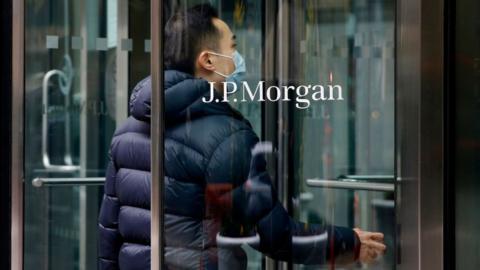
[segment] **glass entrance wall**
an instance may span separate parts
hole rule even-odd
[[[30,0],[25,3],[25,166],[24,269],[97,269],[97,218],[101,200],[111,138],[117,125],[128,117],[129,77],[146,77],[149,73],[149,15],[149,1],[101,0],[72,1],[68,0],[50,0],[44,1]],[[131,23],[136,32],[129,35],[129,17],[132,13],[137,20]],[[141,14],[146,23],[138,28],[142,21],[137,14]]]
[[[25,201],[25,269],[95,269],[97,258],[97,216],[103,190],[101,188],[108,160],[108,150],[114,129],[128,117],[128,96],[135,83],[149,75],[148,62],[151,43],[148,39],[149,5],[147,1],[108,0],[68,1],[32,1],[26,8],[26,24]],[[334,83],[343,86],[343,101],[312,102],[308,109],[297,108],[293,102],[276,102],[274,106],[289,107],[290,116],[280,115],[273,125],[282,130],[282,123],[289,123],[291,138],[280,133],[279,141],[288,140],[289,149],[277,152],[278,146],[274,145],[274,152],[289,158],[288,173],[270,181],[275,184],[280,181],[288,181],[286,207],[294,218],[307,224],[327,222],[331,224],[387,233],[393,220],[392,192],[329,189],[308,184],[308,180],[358,180],[362,182],[391,182],[393,173],[393,61],[394,1],[378,3],[374,1],[365,3],[303,1],[291,6],[291,17],[279,13],[280,25],[288,25],[291,43],[285,59],[275,59],[276,69],[283,69],[282,65],[289,62],[287,82],[291,85]],[[237,50],[244,56],[247,68],[246,81],[254,87],[262,79],[264,44],[266,37],[263,27],[265,11],[261,1],[171,1],[172,8],[208,2],[218,9],[220,18],[225,21],[236,35]],[[261,102],[235,103],[232,96],[230,105],[239,111],[252,125],[253,130],[259,137],[262,133],[262,121],[266,121]],[[263,261],[257,245],[240,241],[239,245],[247,257],[248,269],[271,269]],[[226,158],[229,166],[246,166],[248,162],[233,155]],[[390,269],[393,260],[390,252],[375,268]],[[247,145],[231,145],[230,150],[239,148],[248,152]],[[241,226],[236,233],[245,236],[246,231]],[[227,237],[225,243],[238,242]],[[319,266],[294,266],[311,269]],[[281,50],[281,43],[271,50]],[[289,257],[277,257],[279,262]],[[394,246],[389,239],[386,245]],[[284,81],[280,71],[277,76]]]
[[[314,222],[322,218],[337,224],[384,232],[381,223],[388,215],[381,216],[384,209],[390,214],[392,192],[333,189],[325,185],[312,187],[306,180],[350,181],[355,184],[389,182],[391,175],[398,174],[396,191],[398,214],[398,234],[401,239],[393,248],[387,241],[389,251],[380,265],[389,270],[391,251],[399,253],[397,269],[408,269],[441,265],[443,256],[442,213],[442,163],[441,143],[431,137],[441,138],[443,98],[439,92],[425,90],[429,87],[441,91],[441,62],[443,50],[433,51],[422,43],[438,43],[441,30],[433,34],[425,29],[442,29],[441,20],[443,4],[412,0],[398,1],[398,87],[396,104],[390,103],[392,62],[388,56],[394,2],[360,1],[274,1],[278,3],[295,3],[295,11],[286,18],[281,10],[274,15],[290,20],[294,45],[288,47],[288,58],[275,57],[275,69],[286,58],[293,63],[286,80],[295,84],[323,79],[344,84],[345,102],[329,106],[312,104],[310,111],[289,110],[292,138],[287,138],[290,174],[278,176],[286,179],[289,195],[284,202],[292,215],[299,220]],[[99,185],[104,174],[108,145],[113,130],[127,115],[128,93],[138,81],[148,75],[148,14],[149,4],[141,1],[98,1],[26,0],[13,2],[16,11],[25,8],[25,30],[23,16],[14,18],[15,36],[14,56],[21,64],[14,65],[14,73],[22,77],[25,68],[25,100],[18,93],[24,81],[14,75],[14,107],[22,108],[25,101],[25,138],[17,135],[23,133],[22,109],[14,110],[14,122],[22,123],[13,128],[14,140],[13,149],[21,149],[25,140],[25,155],[15,159],[12,166],[14,186],[24,180],[24,198],[22,188],[13,190],[13,217],[22,210],[20,202],[25,200],[24,253],[16,252],[11,258],[24,260],[24,269],[96,269],[96,219],[102,191],[97,187],[78,184],[79,179],[94,178],[95,185]],[[456,250],[458,268],[469,268],[476,246],[471,236],[475,236],[474,202],[476,184],[468,177],[476,173],[467,158],[476,156],[469,146],[455,154],[467,161],[455,165],[461,180],[455,183],[457,191]],[[221,10],[223,5],[227,7],[223,17],[239,34],[245,24],[235,24],[235,18],[242,17],[242,2],[247,3],[245,12],[256,15],[247,18],[253,21],[254,37],[239,44],[248,58],[248,41],[266,37],[257,27],[258,17],[266,12],[255,12],[257,1],[209,1]],[[466,79],[455,86],[471,89],[474,85],[477,72],[476,40],[462,39],[456,45],[470,60],[460,57],[459,68],[468,73],[456,74]],[[457,142],[460,150],[475,138],[476,129],[471,126],[472,119],[459,117]],[[257,124],[264,116],[256,113],[260,105],[234,104],[252,123],[257,134],[262,131]],[[399,111],[396,122],[397,172],[393,170],[390,120],[394,106]],[[459,28],[464,27],[475,34],[475,23],[459,16],[475,9],[460,0],[458,10]],[[475,90],[458,93],[458,104],[476,100]],[[261,58],[257,57],[248,61],[249,70],[255,70]],[[138,30],[133,33],[119,31],[124,25]],[[25,66],[23,60],[23,30],[26,38]],[[52,184],[51,179],[72,182],[65,185]],[[475,111],[474,107],[459,108],[458,113]],[[324,34],[335,37],[321,46]],[[141,57],[142,64],[130,65],[137,57]],[[118,40],[112,48],[110,37],[116,35]],[[325,46],[325,54],[311,48]],[[11,224],[19,224],[24,221],[15,217]],[[270,264],[250,266],[271,269]],[[119,22],[129,16],[137,17],[131,21]],[[425,76],[425,70],[432,70],[433,64],[438,67]],[[118,32],[110,31],[116,22]],[[378,87],[375,80],[380,80],[383,87]],[[14,240],[22,237],[12,232]],[[362,8],[370,19],[363,17]],[[257,75],[249,74],[251,81]],[[434,9],[422,7],[434,5]]]

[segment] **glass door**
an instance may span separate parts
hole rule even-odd
[[[208,212],[210,202],[215,210],[228,212],[227,216],[233,220],[239,210],[229,206],[236,204],[235,193],[223,201],[216,195],[240,190],[245,182],[256,180],[243,170],[256,158],[255,154],[265,154],[269,176],[267,181],[277,193],[275,197],[286,211],[283,220],[265,218],[264,225],[242,224],[230,221],[223,229],[224,223],[210,225],[212,216],[204,218],[199,234],[206,235],[205,244],[195,246],[197,254],[204,248],[209,257],[192,255],[188,262],[200,267],[210,261],[240,261],[229,265],[233,269],[331,269],[395,269],[395,189],[394,185],[395,131],[394,67],[395,1],[262,1],[186,1],[168,1],[172,12],[184,12],[195,5],[208,3],[218,11],[219,18],[226,24],[235,36],[236,50],[242,55],[246,65],[246,73],[241,84],[250,86],[251,94],[259,84],[264,83],[264,99],[243,100],[247,94],[237,83],[238,91],[229,95],[228,104],[239,112],[251,125],[246,132],[264,142],[257,147],[240,135],[234,140],[222,140],[219,134],[208,134],[217,127],[212,123],[204,123],[209,129],[196,128],[205,116],[200,105],[188,112],[191,116],[172,120],[173,124],[167,122],[165,131],[166,213],[165,253],[167,266],[180,267],[187,265],[185,253],[195,244],[176,239],[180,225],[173,216],[189,212],[189,208],[179,202],[189,200],[179,195],[191,190],[187,186],[198,180],[191,177],[195,173],[184,166],[189,162],[190,151],[209,154],[210,144],[217,144],[220,149],[214,163],[222,164],[209,174],[212,179],[204,179],[204,210]],[[335,260],[329,260],[324,235],[335,235],[334,230],[316,234],[307,229],[326,225],[342,227],[349,231],[354,228],[383,234],[388,251],[367,266],[357,262],[337,266]],[[304,92],[316,85],[324,85],[324,91],[317,93],[316,100]],[[217,119],[219,127],[223,120],[229,124],[222,131],[238,128],[235,119]],[[289,247],[283,250],[283,242],[268,238],[290,237]],[[234,250],[234,255],[222,256],[221,249]],[[174,103],[171,95],[165,98],[167,107]],[[185,187],[183,191],[174,189],[178,182]],[[186,169],[181,175],[175,168],[179,166]],[[278,234],[279,225],[286,230],[284,234]],[[237,206],[247,208],[248,203],[243,201]],[[203,138],[205,145],[199,146],[198,138]],[[210,254],[211,250],[217,248],[218,256]],[[176,197],[178,206],[171,205],[172,199]],[[251,151],[252,160],[243,159]],[[207,137],[218,141],[212,143]],[[182,147],[177,149],[180,140]]]
[[[395,1],[303,1],[302,3],[285,6],[290,14],[287,37],[288,47],[284,53],[289,57],[283,80],[290,85],[325,85],[320,101],[303,104],[304,108],[300,109],[292,103],[282,103],[282,116],[287,125],[287,130],[280,134],[284,158],[282,170],[287,177],[283,181],[285,188],[285,202],[294,218],[309,223],[325,222],[339,226],[383,233],[388,252],[369,266],[353,265],[347,269],[394,269],[395,237],[394,139],[395,123],[394,67]],[[299,265],[293,269],[318,269]]]
[[[129,90],[136,81],[149,75],[150,27],[149,11],[150,1],[102,0],[73,1],[69,0],[30,0],[25,2],[25,116],[24,257],[24,269],[97,269],[97,219],[102,196],[111,138],[117,126],[128,117]]]

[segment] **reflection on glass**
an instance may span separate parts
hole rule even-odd
[[[244,79],[250,85],[256,85],[262,78],[262,45],[263,47],[262,39],[264,36],[262,29],[262,24],[264,17],[264,12],[261,1],[249,0],[251,1],[222,1],[222,19],[231,26],[233,32],[236,36],[237,40],[237,50],[242,53],[245,59],[247,72]],[[241,100],[242,96],[241,91],[237,91],[229,100],[232,106],[237,109],[251,122],[256,133],[261,135],[261,103],[253,101],[251,102],[232,102],[233,99]]]
[[[128,13],[148,13],[148,9],[140,10],[141,7],[149,7],[148,1],[133,1],[101,0],[71,1],[67,0],[26,0],[25,29],[26,44],[25,58],[25,182],[24,269],[97,269],[97,219],[102,191],[101,185],[87,187],[76,185],[50,185],[46,182],[41,187],[32,185],[33,179],[61,179],[67,184],[76,179],[104,179],[110,140],[118,123],[128,116],[128,71],[132,74],[142,72],[141,68],[133,66],[128,70],[129,53],[134,52],[148,59],[150,55],[132,41],[137,35],[128,36]],[[149,30],[144,27],[142,39],[148,38]],[[149,27],[149,17],[145,19]]]
[[[277,106],[291,106],[292,117],[280,121],[291,121],[290,160],[287,177],[279,177],[289,179],[287,208],[295,219],[290,218],[278,200],[270,178],[264,171],[263,155],[274,151],[274,145],[257,144],[262,122],[261,102],[231,103],[243,116],[224,103],[208,107],[187,98],[197,92],[173,87],[183,78],[191,84],[193,79],[182,73],[166,72],[166,139],[165,143],[166,259],[169,266],[198,268],[223,264],[229,268],[262,269],[262,253],[279,261],[296,262],[295,268],[317,269],[320,264],[327,265],[329,236],[334,235],[332,224],[384,232],[388,246],[393,246],[393,206],[392,193],[325,189],[306,185],[306,179],[362,178],[366,182],[382,174],[387,183],[393,174],[393,66],[394,1],[309,1],[290,5],[291,44],[287,60],[291,63],[288,82],[294,84],[340,84],[344,89],[344,101],[312,103],[309,109],[296,109],[293,103],[282,103]],[[149,1],[86,0],[82,2],[33,0],[27,5],[26,24],[26,108],[25,269],[96,269],[98,252],[102,269],[122,264],[126,267],[148,262],[149,250],[149,101],[148,70],[151,45],[149,38]],[[247,69],[246,82],[255,86],[261,78],[264,10],[261,1],[167,1],[171,11],[207,2],[218,8],[219,16],[236,35],[236,48],[244,57]],[[118,135],[113,139],[110,181],[97,228],[97,218],[103,192],[97,187],[33,187],[30,183],[35,178],[105,177],[111,140],[116,127]],[[227,57],[207,53],[216,67],[226,74],[230,73],[232,49],[213,47],[208,50]],[[370,269],[390,269],[393,264],[392,251]],[[97,251],[97,230],[105,234]],[[340,242],[335,246],[353,251],[353,240],[348,248]],[[130,91],[132,95],[131,106],[127,106]],[[110,240],[108,232],[116,235]],[[113,243],[116,249],[106,248]],[[132,114],[127,120],[129,108]]]
[[[168,1],[167,5],[170,9],[166,17],[170,17],[175,11],[201,4],[208,3],[218,10],[219,17],[228,24],[232,31],[236,36],[237,51],[243,56],[246,63],[246,73],[243,79],[252,85],[256,84],[261,79],[262,71],[262,41],[264,37],[262,30],[262,23],[264,16],[264,12],[262,2],[253,0],[243,1],[216,0],[212,1],[192,0],[183,0],[181,1]],[[234,98],[240,99],[240,90],[229,99],[230,105],[241,113],[244,117],[250,121],[256,134],[261,135],[261,103],[252,101],[250,102],[233,102]],[[244,242],[241,246],[246,255],[248,269],[262,269],[262,254]],[[168,97],[166,102],[169,102]]]
[[[249,114],[247,107],[235,103],[235,97],[229,98],[240,111],[235,110],[226,102],[220,102],[227,90],[221,86],[224,81],[235,80],[237,74],[241,74],[242,60],[238,53],[241,47],[248,52],[240,52],[244,56],[249,54],[248,48],[255,45],[255,37],[263,36],[260,30],[252,30],[244,36],[241,28],[247,7],[256,8],[254,4],[247,1],[219,2],[219,15],[209,4],[190,8],[191,1],[177,8],[166,24],[165,37],[165,147],[165,258],[167,267],[196,269],[209,268],[245,269],[249,267],[260,268],[261,264],[254,261],[251,255],[259,256],[258,251],[275,260],[303,265],[319,265],[351,263],[359,257],[366,262],[365,248],[358,240],[364,241],[365,234],[360,232],[359,240],[349,224],[343,224],[337,220],[323,217],[303,223],[292,218],[282,204],[272,181],[266,170],[265,154],[274,153],[274,145],[260,142],[254,128],[241,113]],[[123,164],[115,167],[115,178],[121,182],[116,188],[122,190],[122,184],[140,177],[142,157],[135,161],[123,160],[121,152],[133,157],[141,157],[142,153],[127,146],[140,139],[140,128],[132,123],[119,136],[115,146],[114,165],[121,159]],[[137,242],[122,245],[120,249],[120,261],[135,260],[146,249],[140,229],[129,229],[128,220],[119,218],[121,228],[124,221],[127,239]],[[133,118],[144,123],[148,121],[150,90],[145,80],[136,89],[132,98]],[[138,208],[140,198],[128,199],[124,197],[128,202],[124,205],[121,198],[120,217],[133,217],[138,209],[132,209],[127,216],[127,207]],[[329,140],[324,145],[314,140],[312,150],[329,151]],[[248,104],[257,109],[250,120],[263,119],[258,105]],[[228,19],[230,6],[233,6],[231,25],[222,20],[223,16]],[[306,68],[302,62],[293,66],[299,74]],[[249,79],[255,86],[260,78],[250,73]],[[260,68],[258,61],[251,61],[246,67]],[[292,126],[294,132],[306,130],[305,126]],[[136,170],[123,177],[121,171],[132,168]],[[383,237],[379,235],[371,235],[373,241],[381,242]],[[347,204],[340,206],[339,212],[346,212],[350,209]],[[295,179],[293,187],[304,184],[304,180]],[[314,129],[323,126],[322,122],[310,123]],[[245,36],[248,43],[251,35],[252,42],[239,46]],[[234,39],[232,30],[238,30],[241,35]],[[292,27],[303,27],[298,22],[292,21]],[[294,63],[300,58],[295,55],[289,56]],[[348,227],[331,226],[331,224],[341,224]],[[299,48],[308,48],[305,41]],[[295,74],[302,83],[305,78]],[[333,209],[332,205],[326,205],[325,209]],[[351,104],[347,104],[343,109],[348,109]],[[341,65],[338,72],[344,72]]]
[[[343,90],[344,101],[335,101],[313,102],[309,108],[304,110],[293,108],[293,159],[294,187],[292,202],[293,213],[301,220],[314,223],[324,219],[332,223],[349,227],[359,227],[365,230],[383,232],[390,250],[378,263],[372,265],[369,269],[393,269],[393,242],[394,210],[393,193],[323,188],[308,186],[307,179],[336,180],[347,178],[373,182],[386,181],[393,181],[394,165],[394,25],[395,1],[304,1],[302,6],[291,6],[294,15],[292,19],[295,23],[291,44],[290,65],[293,66],[291,80],[296,84],[329,84],[340,85]]]
[[[222,15],[222,19],[230,26],[237,39],[237,49],[244,57],[246,64],[246,76],[242,79],[252,85],[256,85],[256,83],[262,79],[262,39],[264,36],[262,29],[262,22],[264,18],[264,11],[261,1],[251,0],[247,1],[221,1],[220,11]],[[241,91],[237,91],[229,100],[231,106],[239,111],[252,125],[255,132],[259,137],[262,133],[261,126],[262,122],[261,107],[261,103],[253,101],[245,102],[232,102],[233,99],[241,100]],[[262,265],[262,254],[244,243],[243,248],[247,252],[248,262],[248,269],[261,269]]]

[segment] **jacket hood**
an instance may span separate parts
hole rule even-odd
[[[202,96],[209,100],[210,90],[210,85],[206,80],[196,78],[189,74],[174,70],[166,70],[164,74],[164,93],[165,117],[167,124],[170,123],[180,122],[208,115],[222,114],[231,116],[243,120],[243,116],[226,102],[212,103],[206,103],[202,101]],[[151,77],[149,76],[136,85],[131,95],[130,102],[130,112],[133,117],[141,121],[150,122],[151,112]],[[215,93],[218,98],[222,100],[222,97]]]

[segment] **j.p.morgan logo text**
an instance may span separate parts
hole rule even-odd
[[[297,109],[306,109],[310,107],[311,102],[324,101],[339,101],[344,100],[341,85],[310,85],[288,86],[270,86],[265,89],[265,81],[260,81],[253,92],[252,89],[245,80],[242,83],[240,95],[234,95],[238,90],[237,84],[230,82],[223,82],[223,98],[219,98],[219,94],[215,95],[215,82],[209,82],[210,86],[210,96],[201,98],[204,103],[232,102],[250,102],[252,101],[263,102],[267,100],[275,102],[278,101],[294,102]],[[241,99],[236,98],[241,96]]]

